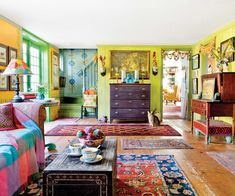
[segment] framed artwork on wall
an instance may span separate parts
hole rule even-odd
[[[211,100],[213,99],[215,91],[215,78],[205,78],[204,80],[203,78],[202,85],[202,99]]]
[[[147,79],[149,79],[150,61],[150,51],[127,50],[126,50],[111,50],[110,57],[111,55],[110,65],[111,63],[111,71],[110,75],[111,79],[121,78],[121,69],[125,69],[127,74],[130,73],[134,73],[135,70],[139,70],[140,74],[140,78]]]
[[[8,76],[2,75],[3,71],[2,69],[0,72],[0,89],[1,91],[6,90],[8,90],[9,86],[9,83]]]
[[[12,58],[13,59],[17,59],[17,49],[10,47],[9,46],[8,52],[9,52],[8,56],[9,58],[8,62],[10,62]]]
[[[198,78],[193,78],[192,85],[192,93],[194,94],[198,94]]]
[[[192,57],[192,68],[193,70],[201,68],[200,67],[200,56],[201,55],[197,54],[193,56]]]
[[[5,66],[7,66],[8,62],[8,47],[6,45],[0,44],[0,65]]]
[[[235,55],[234,51],[235,43],[235,37],[233,37],[229,39],[222,42],[221,41],[220,48],[220,52],[221,58],[225,58],[229,61],[227,62],[231,62],[235,60]]]
[[[16,86],[16,76],[12,75],[14,76],[9,76],[9,89],[10,91],[14,91]]]
[[[54,52],[52,52],[52,62],[51,60],[52,64],[52,89],[56,90],[59,89],[59,57],[58,53]]]

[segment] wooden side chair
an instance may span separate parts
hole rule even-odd
[[[97,99],[97,95],[95,94],[85,94],[84,92],[83,97],[84,101],[82,106],[81,107],[81,119],[86,116],[89,116],[89,114],[94,114],[92,115],[96,117],[97,119],[98,117],[98,112]]]

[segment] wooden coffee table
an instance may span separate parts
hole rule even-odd
[[[61,154],[56,157],[44,170],[43,175],[43,196],[70,196],[74,195],[85,196],[107,196],[114,195],[114,181],[116,177],[116,139],[106,139],[104,143],[101,148],[102,153],[101,154],[104,158],[101,162],[97,163],[90,164],[80,161],[80,157],[72,157],[67,155],[65,151]]]

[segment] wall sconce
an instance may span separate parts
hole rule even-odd
[[[152,69],[152,73],[153,75],[157,75],[158,73],[158,69],[156,57],[156,53],[154,50],[153,54],[153,58]]]
[[[106,74],[105,62],[106,58],[105,56],[100,55],[99,60],[100,58],[101,64],[100,72],[101,76],[105,76]]]

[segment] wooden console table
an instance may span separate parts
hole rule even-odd
[[[232,138],[232,144],[234,139],[235,115],[235,102],[214,102],[210,101],[193,99],[192,102],[192,122],[191,129],[193,134],[193,128],[197,129],[204,134],[205,134],[205,141],[207,144],[211,141],[209,137],[213,135],[216,136],[231,136]],[[216,117],[223,117],[232,117],[233,119],[233,125],[224,122],[211,120],[211,118]],[[194,113],[197,113],[206,117],[206,121],[200,120],[194,120]]]

